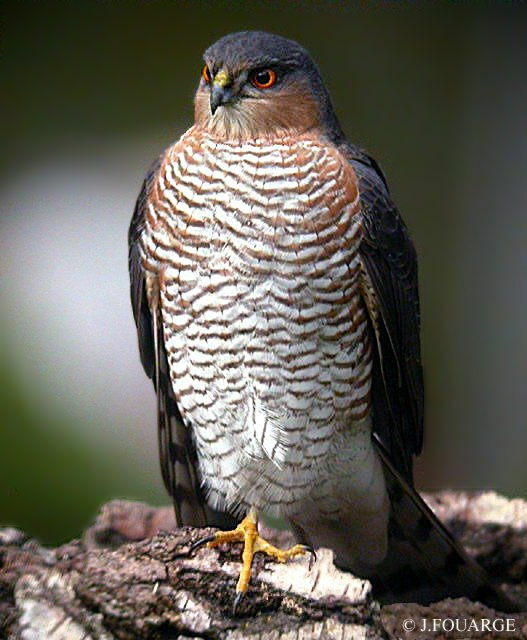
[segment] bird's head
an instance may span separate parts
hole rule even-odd
[[[289,134],[299,134],[317,127],[323,130],[339,129],[330,101],[317,68],[307,51],[294,41],[272,34],[256,31],[246,31],[227,35],[216,42],[205,51],[201,80],[195,96],[195,123],[207,130],[215,137],[227,140],[246,140],[261,137],[278,137]]]

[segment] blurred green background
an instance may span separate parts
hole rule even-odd
[[[118,496],[167,503],[158,468],[153,389],[140,368],[128,295],[126,232],[142,176],[153,158],[192,123],[192,95],[199,78],[202,50],[224,33],[247,28],[267,29],[300,40],[317,59],[347,134],[376,157],[386,171],[394,196],[412,232],[420,257],[424,360],[427,389],[427,427],[424,454],[416,468],[419,487],[493,487],[511,496],[527,492],[525,397],[527,374],[527,14],[517,5],[418,3],[135,2],[46,3],[2,2],[1,65],[3,123],[0,208],[1,329],[0,404],[0,522],[20,526],[46,543],[57,543],[80,534],[103,501]]]

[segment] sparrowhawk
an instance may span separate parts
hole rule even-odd
[[[406,227],[390,197],[385,178],[375,160],[345,138],[320,74],[307,51],[292,40],[261,32],[237,32],[221,39],[205,51],[202,75],[195,97],[195,124],[153,164],[143,184],[128,233],[132,300],[142,362],[157,391],[160,456],[164,483],[173,497],[178,525],[215,526],[234,530],[217,534],[211,542],[244,539],[247,547],[237,593],[246,591],[253,551],[266,551],[281,561],[319,545],[334,549],[336,564],[371,579],[378,596],[387,601],[406,599],[428,602],[442,596],[468,595],[505,608],[512,607],[431,513],[413,488],[412,459],[422,448],[423,400],[416,254]],[[300,543],[286,552],[272,547],[255,533],[259,511],[287,522]]]

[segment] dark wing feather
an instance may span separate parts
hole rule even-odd
[[[148,304],[145,287],[144,272],[141,262],[139,240],[145,225],[145,214],[148,196],[153,180],[161,162],[161,156],[151,166],[145,178],[140,192],[136,202],[128,233],[128,260],[130,280],[130,288],[132,308],[138,334],[140,357],[147,376],[155,381],[155,359],[153,326],[151,314]]]
[[[150,188],[160,165],[160,158],[151,167],[145,179],[137,201],[129,230],[129,270],[131,282],[131,298],[134,317],[137,328],[141,361],[147,375],[152,379],[157,392],[159,452],[163,479],[168,492],[173,497],[178,525],[206,526],[208,519],[208,510],[205,504],[199,482],[195,450],[192,440],[190,429],[186,427],[177,406],[170,380],[167,356],[164,344],[161,317],[154,318],[148,303],[145,282],[145,274],[141,261],[139,242],[145,223],[145,215]]]
[[[377,340],[372,384],[373,428],[385,446],[396,468],[411,484],[413,455],[421,452],[423,435],[423,380],[420,353],[420,318],[416,253],[403,220],[391,200],[383,174],[374,160],[352,145],[348,145],[345,151],[358,177],[363,219],[363,238],[360,248],[361,257],[378,304],[378,308],[372,308],[372,299],[365,300],[373,323],[376,316],[380,317],[377,330]]]

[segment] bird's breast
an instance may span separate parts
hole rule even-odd
[[[361,237],[359,196],[353,171],[334,149],[315,139],[286,140],[237,144],[219,143],[191,130],[167,153],[151,195],[142,243],[144,267],[158,275],[165,341],[173,386],[182,414],[194,427],[198,448],[204,457],[223,456],[222,468],[213,472],[228,475],[239,463],[240,447],[252,459],[263,459],[278,467],[298,468],[329,451],[332,435],[351,422],[363,420],[369,409],[371,355],[366,313],[358,286],[360,263],[358,248]]]

